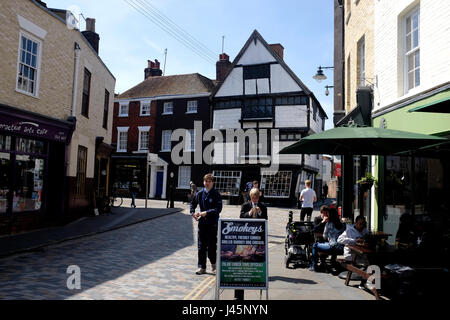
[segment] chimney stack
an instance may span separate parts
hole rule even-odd
[[[216,80],[220,82],[222,82],[227,74],[231,66],[231,62],[229,60],[229,56],[225,53],[223,53],[219,55],[219,61],[216,62]]]
[[[284,47],[279,43],[275,43],[277,44],[271,44],[269,45],[281,59],[282,60],[284,60],[283,55],[284,57]]]
[[[150,77],[160,76],[162,75],[162,71],[160,68],[160,63],[156,58],[154,62],[149,60],[148,61],[148,67],[144,69],[144,78],[146,79]]]
[[[98,55],[99,49],[99,36],[95,31],[95,21],[97,20],[90,18],[86,18],[86,30],[82,32],[82,33],[94,49]]]

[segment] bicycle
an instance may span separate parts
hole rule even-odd
[[[111,195],[109,198],[109,205],[112,207],[119,207],[121,206],[123,202],[123,198],[117,191],[113,191],[112,197]]]

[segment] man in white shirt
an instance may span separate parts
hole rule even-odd
[[[348,225],[345,231],[338,237],[337,241],[339,244],[346,245],[350,244],[351,245],[355,245],[357,242],[362,240],[363,236],[369,232],[366,228],[367,224],[364,216],[357,216],[355,220],[355,225]],[[351,261],[353,257],[352,256],[351,251],[348,247],[344,247],[344,257],[347,261]],[[362,260],[360,263],[364,264]]]
[[[306,180],[305,183],[306,188],[302,190],[300,196],[299,200],[302,201],[302,206],[300,214],[300,220],[304,222],[305,215],[307,216],[307,220],[311,222],[311,218],[313,210],[313,205],[317,200],[316,194],[314,190],[312,189],[311,188],[311,180]]]

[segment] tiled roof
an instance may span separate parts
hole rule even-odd
[[[185,95],[194,94],[211,93],[215,85],[213,81],[197,73],[191,74],[164,76],[157,76],[148,78],[134,87],[119,95],[116,99],[127,99],[158,96],[165,95],[174,95],[181,94]]]

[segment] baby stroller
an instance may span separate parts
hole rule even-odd
[[[309,266],[311,263],[311,255],[312,245],[314,242],[313,227],[313,223],[308,221],[293,221],[293,213],[291,210],[289,213],[289,220],[286,226],[285,253],[285,262],[286,268],[289,268],[290,263],[293,263],[294,267],[297,265]]]

